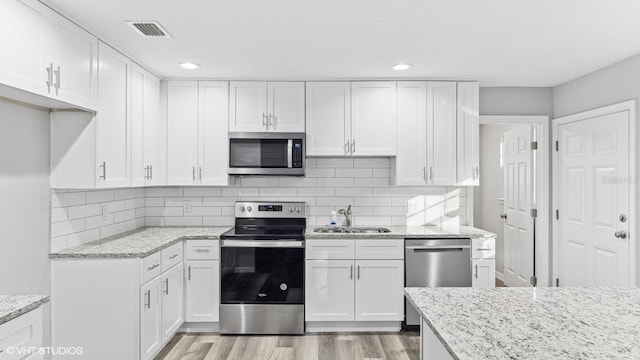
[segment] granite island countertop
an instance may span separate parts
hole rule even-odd
[[[436,336],[454,359],[464,360],[495,359],[640,359],[640,288],[497,288],[493,289],[473,288],[405,288],[405,295],[418,311]]]
[[[65,258],[143,258],[171,245],[183,240],[200,239],[218,239],[222,233],[230,229],[230,225],[226,227],[150,227],[144,228],[125,234],[91,242],[73,247],[57,252],[50,254],[50,258],[54,259]]]
[[[49,297],[44,295],[0,295],[0,325],[12,320],[37,308],[49,301]]]
[[[305,238],[310,239],[319,239],[338,238],[345,239],[352,238],[356,239],[377,238],[390,238],[407,239],[430,238],[472,238],[495,237],[495,234],[489,232],[484,230],[469,226],[460,226],[451,225],[447,226],[380,226],[392,230],[388,233],[325,233],[312,231],[317,227],[327,227],[325,226],[307,226]]]

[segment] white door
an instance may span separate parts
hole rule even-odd
[[[456,82],[427,82],[427,131],[428,137],[427,160],[427,177],[429,185],[453,185],[457,183],[456,148],[456,90]]]
[[[184,305],[183,301],[184,297],[183,264],[181,263],[164,273],[162,277],[162,339],[163,343],[169,340],[183,323],[184,315]]]
[[[2,56],[0,56],[0,82],[27,91],[52,97],[53,86],[47,86],[48,74],[47,68],[50,67],[50,27],[49,18],[50,10],[35,0],[2,0],[0,4],[0,44],[2,44]]]
[[[355,291],[354,286],[355,272],[353,260],[306,260],[305,277],[305,321],[354,321],[354,309]]]
[[[199,81],[199,88],[199,167],[198,171],[199,181],[200,185],[214,185],[225,186],[229,184],[228,167],[229,156],[228,133],[228,82],[224,81]]]
[[[355,321],[400,321],[404,320],[404,260],[356,260],[355,305]]]
[[[140,348],[142,360],[148,360],[159,350],[162,343],[162,334],[161,317],[162,313],[161,302],[161,277],[156,278],[141,287],[140,302],[141,300],[140,317]]]
[[[99,46],[100,55],[99,64],[99,101],[97,117],[97,155],[99,187],[130,187],[130,106],[129,95],[131,83],[131,60],[100,41]]]
[[[185,322],[219,322],[219,304],[220,300],[219,287],[219,261],[194,260],[196,261],[187,261]]]
[[[161,135],[160,102],[160,81],[157,77],[146,71],[144,82],[144,131],[143,135],[144,139],[144,161],[145,167],[149,166],[147,184],[150,185],[160,185],[164,183],[162,179],[163,164],[163,160],[162,152],[165,148],[165,142],[162,141]]]
[[[458,184],[465,186],[475,186],[479,185],[479,86],[478,82],[457,82],[457,168]]]
[[[495,259],[472,259],[472,287],[489,288],[495,288]]]
[[[271,128],[268,126],[267,97],[267,82],[231,81],[229,85],[230,86],[229,117],[229,131],[236,132],[257,132],[266,131]]]
[[[631,238],[616,236],[617,232],[623,231],[628,235],[630,222],[635,221],[630,214],[630,209],[635,206],[635,201],[631,199],[630,187],[636,185],[630,172],[630,116],[627,110],[558,125],[557,138],[559,142],[557,158],[558,179],[557,202],[559,211],[558,230],[558,274],[560,286],[634,286],[635,256]]]
[[[167,167],[166,172],[168,185],[192,185],[196,183],[196,174],[198,159],[198,81],[168,81],[167,145]]]
[[[352,136],[351,149],[352,155],[363,156],[396,156],[396,128],[397,124],[396,103],[396,83],[392,81],[384,82],[351,82],[352,101],[351,114],[351,132]]]
[[[268,100],[269,126],[269,131],[282,132],[305,132],[305,82],[268,82]]]
[[[533,274],[534,242],[534,235],[533,231],[534,219],[530,214],[533,207],[533,182],[534,177],[532,163],[534,154],[531,148],[533,125],[522,125],[504,133],[503,148],[504,159],[503,178],[504,213],[506,217],[504,221],[504,279],[505,285],[510,287],[521,286],[530,286],[530,279]]]
[[[426,95],[427,83],[422,81],[404,81],[398,82],[397,95],[398,110],[397,137],[396,176],[396,185],[409,185],[418,186],[426,184],[426,158],[427,150],[426,139],[427,135],[426,124]]]
[[[350,126],[351,122],[351,90],[349,82],[306,82],[306,152],[308,156],[340,156],[349,154],[350,149],[348,144],[351,138]]]
[[[145,108],[144,104],[145,98],[145,71],[138,65],[133,62],[131,74],[131,169],[131,186],[144,186],[147,180],[148,172],[144,157],[144,126]]]
[[[97,104],[98,78],[97,66],[98,62],[98,39],[70,21],[54,13],[52,17],[52,62],[54,66],[54,93],[60,100],[85,107],[91,109],[95,109]]]

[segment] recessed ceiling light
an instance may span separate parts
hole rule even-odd
[[[393,70],[400,71],[407,70],[413,66],[409,64],[398,63],[400,64],[398,64],[392,65],[391,68]]]
[[[180,66],[185,69],[192,70],[199,69],[200,67],[201,66],[195,63],[189,62],[183,62],[179,64],[181,65]]]

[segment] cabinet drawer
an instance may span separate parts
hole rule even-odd
[[[306,239],[306,259],[328,260],[333,259],[355,259],[355,244],[354,240],[348,239]]]
[[[43,311],[41,306],[0,326],[0,349],[6,349],[12,346],[17,346],[23,348],[39,347],[43,345]],[[0,359],[17,359],[18,355],[14,357],[5,353],[1,353]],[[38,358],[37,355],[33,358]],[[28,357],[30,360],[33,357]],[[18,358],[23,359],[23,357]]]
[[[219,240],[214,239],[210,240],[188,240],[186,243],[186,258],[189,260],[217,260],[219,257]]]
[[[357,239],[355,242],[355,253],[356,259],[370,259],[374,260],[395,259],[400,260],[404,258],[404,239]]]
[[[157,276],[161,274],[162,270],[162,259],[161,252],[159,251],[143,259],[142,258],[141,279],[141,283],[143,284],[147,282]]]
[[[169,247],[164,249],[161,251],[162,259],[162,271],[168,270],[175,265],[183,261],[183,242],[181,241]]]
[[[495,259],[495,238],[472,238],[472,258],[477,259]]]

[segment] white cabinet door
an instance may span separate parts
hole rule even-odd
[[[230,97],[229,106],[230,110],[229,123],[229,131],[236,132],[255,132],[268,131],[267,122],[268,118],[267,109],[267,82],[236,81],[230,82]]]
[[[219,304],[220,300],[219,287],[219,261],[194,260],[187,262],[186,291],[186,305],[185,322],[219,322]]]
[[[427,180],[426,158],[427,150],[427,132],[426,128],[427,120],[426,98],[427,88],[427,83],[423,81],[405,81],[398,82],[397,95],[397,107],[398,111],[397,128],[397,154],[395,162],[395,174],[396,185],[410,185],[414,186],[425,185]]]
[[[47,8],[35,0],[3,0],[0,4],[0,44],[2,44],[2,56],[0,56],[0,83],[38,94],[50,96],[52,88],[47,86],[48,76],[47,68],[50,62],[50,35],[49,12]]]
[[[305,271],[305,321],[354,321],[354,264],[353,260],[307,260]]]
[[[99,46],[100,55],[99,64],[99,102],[97,118],[97,155],[99,187],[126,187],[130,185],[130,106],[129,95],[131,83],[131,60],[100,41]]]
[[[455,185],[457,181],[456,150],[456,82],[427,82],[427,130],[428,138],[427,161],[427,176],[429,185]]]
[[[228,141],[228,82],[224,81],[199,81],[199,88],[199,165],[198,173],[200,185],[212,185],[225,186],[229,184],[228,167],[229,158],[228,153],[229,148]]]
[[[341,156],[350,154],[349,144],[351,137],[351,88],[349,82],[306,82],[306,152],[308,156]]]
[[[363,156],[391,156],[396,155],[396,82],[351,82],[352,101],[351,116],[351,131],[352,135],[351,150],[352,155]]]
[[[145,96],[145,70],[133,62],[131,74],[131,148],[131,186],[142,186],[146,185],[148,174],[148,169],[146,168],[144,156],[144,122],[145,108],[144,104]]]
[[[183,264],[179,263],[162,275],[162,342],[164,343],[169,340],[183,323],[184,315],[184,286],[183,275],[184,271]]]
[[[495,288],[495,259],[472,259],[472,287],[491,288]]]
[[[52,24],[51,57],[54,68],[54,87],[52,91],[59,100],[74,104],[91,109],[95,109],[98,101],[98,73],[97,69],[98,59],[98,39],[70,21],[56,14],[52,14]]]
[[[404,320],[404,296],[403,292],[404,284],[404,261],[400,260],[356,260],[355,305],[355,321],[400,321]]]
[[[161,147],[159,141],[160,137],[159,98],[159,79],[135,63],[132,66],[131,107],[131,174],[133,186],[159,185],[160,155]]]
[[[162,343],[162,329],[161,318],[162,314],[161,301],[162,296],[161,293],[161,277],[156,278],[141,287],[140,302],[141,300],[140,317],[140,343],[141,359],[145,360],[149,359],[159,350]]]
[[[268,89],[267,110],[269,123],[268,130],[278,132],[305,132],[305,82],[268,82]]]
[[[168,81],[167,134],[167,185],[192,185],[196,183],[196,171],[198,160],[198,81]]]
[[[479,185],[479,84],[476,82],[457,82],[457,173],[459,185],[474,186]]]
[[[147,185],[162,185],[164,182],[161,175],[164,168],[162,164],[162,158],[161,154],[165,147],[161,137],[161,121],[159,112],[160,108],[160,80],[153,74],[146,72],[144,81],[144,130],[143,135],[144,151],[144,167],[149,166]]]

